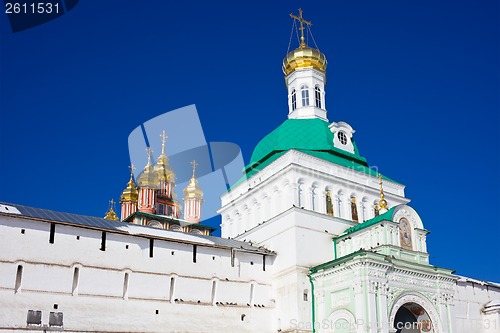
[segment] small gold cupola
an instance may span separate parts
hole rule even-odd
[[[147,165],[145,166],[143,171],[138,178],[137,182],[139,187],[143,187],[156,188],[157,186],[157,178],[154,172],[153,166],[151,164],[152,149],[149,147],[146,149],[148,157]]]
[[[185,199],[188,198],[202,198],[203,196],[203,192],[199,184],[197,178],[196,180],[195,172],[197,164],[195,160],[191,162],[193,169],[193,171],[192,176],[189,182],[189,183],[183,191],[184,193]]]
[[[309,28],[312,24],[312,23],[303,19],[302,15],[303,11],[299,8],[299,16],[291,14],[290,15],[294,20],[294,26],[297,20],[301,26],[298,28],[301,32],[300,43],[298,48],[288,53],[283,61],[282,69],[284,74],[288,75],[299,68],[307,68],[312,67],[324,73],[326,72],[327,63],[326,56],[316,48],[309,47],[306,43],[304,35],[305,25]]]
[[[108,210],[103,218],[109,220],[118,221],[119,219],[116,214],[114,208],[115,202],[112,198],[109,202],[109,206]]]
[[[168,162],[168,158],[165,152],[165,145],[167,137],[165,131],[162,132],[160,136],[162,140],[162,148],[161,152],[153,169],[155,171],[158,182],[174,182],[175,176],[173,170],[170,166]]]
[[[121,204],[126,201],[128,201],[137,202],[138,198],[138,190],[135,183],[133,179],[133,173],[135,169],[136,168],[132,165],[128,168],[130,168],[130,178],[125,189],[124,189],[120,198],[120,202]]]
[[[129,216],[137,211],[138,207],[139,191],[133,178],[133,174],[135,169],[134,165],[129,166],[130,172],[130,179],[126,187],[123,191],[120,198],[121,210],[121,220],[125,220]]]

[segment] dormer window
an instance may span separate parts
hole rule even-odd
[[[309,106],[309,89],[307,85],[301,87],[301,88],[302,106],[305,107],[305,106]]]
[[[321,91],[319,87],[317,85],[315,88],[315,105],[317,108],[321,108],[322,107],[321,102]]]
[[[291,93],[291,103],[292,111],[296,109],[297,108],[296,97],[296,91],[294,88]]]

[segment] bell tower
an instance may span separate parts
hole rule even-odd
[[[184,219],[189,222],[199,223],[201,218],[201,206],[203,202],[203,193],[201,188],[198,183],[198,180],[196,179],[195,172],[197,164],[196,161],[192,161],[193,173],[188,185],[184,190]]]
[[[325,55],[316,48],[312,48],[307,45],[304,34],[304,30],[310,31],[311,22],[304,19],[302,15],[303,11],[299,8],[299,16],[290,14],[294,21],[292,29],[296,28],[296,23],[299,22],[299,29],[301,33],[299,47],[287,54],[283,61],[282,69],[285,75],[285,82],[288,92],[288,105],[289,109],[288,114],[288,119],[304,119],[319,118],[328,122],[325,101],[325,96],[326,74],[327,61]]]
[[[155,214],[156,191],[157,187],[157,181],[151,161],[152,150],[149,146],[147,149],[148,159],[147,164],[138,179],[139,194],[138,197],[138,207],[139,211],[148,213]]]

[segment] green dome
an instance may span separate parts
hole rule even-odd
[[[255,148],[251,158],[250,165],[263,160],[263,159],[276,152],[285,151],[292,149],[303,150],[311,150],[324,151],[334,149],[333,142],[333,134],[328,127],[329,123],[317,118],[311,119],[289,119],[284,122],[277,128],[261,140]]]
[[[269,163],[273,160],[282,155],[282,153],[292,149],[304,152],[319,157],[317,153],[333,155],[351,161],[366,165],[366,161],[363,157],[359,156],[355,143],[353,142],[355,154],[350,153],[334,147],[333,142],[333,134],[329,128],[329,123],[317,118],[311,119],[289,119],[284,122],[277,128],[261,140],[257,145],[253,153],[249,164],[246,169],[247,172],[257,167],[265,162]]]
[[[293,149],[323,160],[361,172],[377,177],[378,173],[369,167],[365,158],[360,156],[353,138],[352,142],[354,149],[354,154],[334,147],[333,142],[334,137],[329,127],[329,123],[318,118],[311,119],[288,119],[259,142],[253,152],[250,162],[245,168],[243,177],[230,187],[235,186],[254,175],[290,150]],[[394,181],[384,176],[384,179]]]

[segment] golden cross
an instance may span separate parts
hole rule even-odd
[[[162,154],[166,153],[165,152],[165,144],[166,140],[168,137],[165,132],[165,129],[164,131],[163,129],[162,134],[160,134],[160,136],[162,140]]]
[[[312,26],[312,23],[309,21],[304,20],[302,15],[303,13],[302,9],[300,8],[298,9],[299,13],[299,16],[293,15],[291,12],[290,17],[300,22],[300,26],[299,30],[301,30],[301,41],[300,45],[301,47],[305,47],[304,29],[304,23],[309,26]]]
[[[151,156],[153,151],[151,147],[147,147],[146,149],[148,156],[148,161],[147,165],[150,166],[151,164]]]
[[[132,164],[128,167],[130,170],[131,175],[133,175],[133,174],[136,169],[134,165]]]
[[[114,208],[115,204],[114,198],[113,200],[112,198],[109,202],[110,204],[110,208]]]
[[[197,163],[194,159],[191,163],[191,164],[193,168],[193,176],[195,175],[195,171],[198,164]]]
[[[382,198],[384,197],[383,188],[383,183],[382,176],[379,172],[378,174],[379,181],[380,187],[380,197]]]

